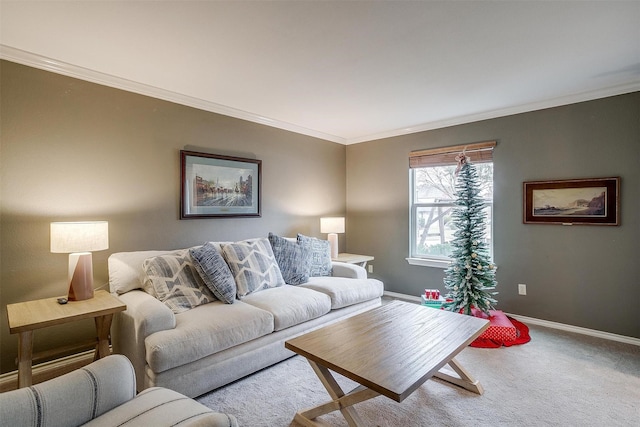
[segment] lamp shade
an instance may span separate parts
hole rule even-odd
[[[345,233],[345,217],[325,217],[320,219],[321,221],[321,233]]]
[[[70,253],[98,251],[108,249],[109,245],[108,240],[108,221],[88,221],[86,222],[54,222],[50,224],[50,251],[53,253]]]

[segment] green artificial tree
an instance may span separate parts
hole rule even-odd
[[[452,300],[444,304],[446,310],[472,315],[472,307],[477,309],[488,315],[498,301],[492,297],[498,293],[492,291],[496,288],[495,271],[495,266],[491,263],[489,251],[485,240],[486,224],[485,202],[480,196],[480,188],[478,175],[475,166],[471,164],[469,158],[463,153],[456,157],[458,164],[456,187],[456,200],[452,215],[452,221],[456,228],[454,235],[452,257],[453,263],[446,269],[444,283],[448,293],[446,298]]]

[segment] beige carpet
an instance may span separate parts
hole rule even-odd
[[[466,348],[457,358],[483,385],[485,393],[481,396],[437,380],[430,380],[400,404],[381,396],[355,406],[368,426],[593,426],[640,426],[640,347],[530,325],[532,341],[524,345],[497,349]],[[272,367],[198,398],[200,402],[213,409],[234,414],[242,426],[289,427],[295,412],[328,401],[328,395],[304,358],[297,356]],[[347,426],[346,422],[337,411],[319,418],[333,426]],[[355,386],[354,382],[339,376],[339,383],[349,390]]]

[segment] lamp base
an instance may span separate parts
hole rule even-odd
[[[335,233],[329,233],[328,236],[328,240],[330,244],[331,250],[331,258],[335,260],[338,256],[338,235]]]
[[[69,265],[68,278],[69,282],[68,301],[79,301],[93,298],[94,294],[93,283],[92,256],[92,252],[84,252],[80,253],[73,253],[69,255]]]

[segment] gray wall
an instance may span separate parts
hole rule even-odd
[[[496,139],[495,162],[495,256],[498,267],[499,308],[508,312],[640,338],[640,264],[635,251],[640,235],[638,209],[640,173],[640,93],[633,94],[366,143],[344,146],[2,61],[0,65],[0,121],[0,330],[1,372],[15,370],[17,337],[8,333],[5,304],[66,294],[67,255],[49,253],[49,222],[54,221],[101,219],[110,221],[110,250],[93,253],[96,286],[107,282],[107,256],[116,251],[188,247],[209,240],[234,240],[265,235],[270,231],[290,236],[300,232],[320,237],[319,216],[347,214],[347,233],[340,236],[341,250],[374,255],[374,276],[384,279],[387,290],[416,296],[426,287],[442,287],[443,270],[408,265],[408,153],[413,150]],[[179,150],[184,148],[263,160],[263,214],[262,218],[179,220]],[[522,182],[527,180],[622,176],[622,226],[616,227],[522,225]],[[89,320],[36,332],[36,352],[91,337],[93,325]],[[528,284],[528,296],[517,296],[517,283]]]
[[[347,146],[347,251],[375,255],[374,275],[384,281],[386,290],[416,296],[426,287],[444,290],[442,269],[409,265],[405,260],[408,255],[409,223],[408,153],[415,150],[490,140],[499,141],[494,153],[494,254],[498,269],[498,309],[511,313],[640,338],[640,259],[637,252],[640,239],[640,92],[409,135]],[[602,177],[621,176],[622,226],[571,226],[522,224],[522,181]],[[527,284],[527,296],[518,296],[517,283]]]
[[[17,338],[8,331],[6,304],[66,294],[67,255],[49,253],[49,225],[50,221],[109,220],[110,249],[93,254],[96,286],[107,282],[107,258],[112,252],[151,249],[183,248],[210,240],[234,240],[264,236],[270,231],[292,237],[298,232],[320,237],[319,216],[345,214],[345,146],[146,97],[3,61],[0,65],[1,123],[0,297],[1,303],[0,332],[1,372],[16,370]],[[179,220],[179,150],[185,149],[261,159],[263,163],[262,180],[262,218]],[[88,339],[93,331],[92,321],[85,321],[35,332],[35,350],[39,351]]]

